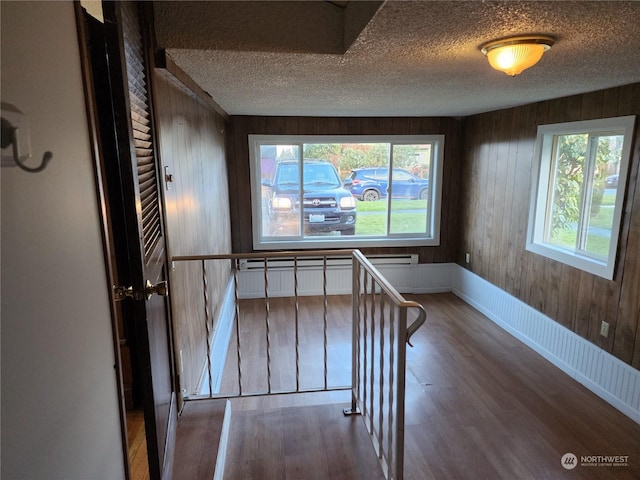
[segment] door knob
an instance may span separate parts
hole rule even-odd
[[[160,296],[168,296],[168,286],[166,281],[159,282],[158,284],[154,285],[147,279],[145,286],[145,294],[148,301],[154,293]]]

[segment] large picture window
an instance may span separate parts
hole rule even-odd
[[[539,126],[535,154],[536,166],[528,232],[527,249],[534,252],[605,278],[612,279],[613,275],[623,205],[625,182],[629,159],[635,117],[616,118]]]
[[[439,245],[439,237],[443,136],[287,136],[249,135],[249,146],[251,169],[254,245],[255,249],[288,248],[314,248],[383,246]]]

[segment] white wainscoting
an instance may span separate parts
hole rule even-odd
[[[640,424],[640,372],[504,291],[471,272],[456,264],[452,264],[452,291],[512,335],[534,350],[576,380],[635,421]]]
[[[635,421],[640,424],[640,372],[504,291],[457,264],[424,264],[397,266],[381,265],[377,267],[381,272],[401,294],[452,292],[485,315],[499,326],[547,359],[563,371]],[[233,284],[231,280],[212,343],[212,365],[223,365],[233,324],[234,309]],[[264,296],[264,274],[260,271],[242,271],[239,277],[239,298],[259,298]],[[327,291],[328,295],[349,294],[351,290],[351,267],[337,266],[327,270]],[[270,270],[268,282],[270,296],[292,296],[294,288],[293,281],[293,269]],[[307,268],[298,270],[298,295],[303,296],[322,294],[322,270],[317,268]],[[219,383],[221,371],[213,371],[214,393]],[[208,393],[208,384],[203,382],[202,394]]]

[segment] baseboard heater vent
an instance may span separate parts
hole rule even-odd
[[[401,266],[414,265],[418,263],[418,254],[400,254],[392,255],[371,255],[367,257],[374,266]],[[295,264],[293,257],[277,257],[268,260],[268,269],[293,269]],[[239,268],[241,271],[264,270],[264,259],[256,258],[239,260]],[[327,268],[344,267],[350,267],[352,264],[352,256],[331,256],[326,259]],[[297,262],[298,268],[323,268],[323,257],[318,257],[300,257]]]

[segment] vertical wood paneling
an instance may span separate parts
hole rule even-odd
[[[232,225],[232,239],[233,251],[237,253],[253,252],[251,216],[250,177],[248,150],[248,134],[323,135],[376,135],[445,134],[445,142],[443,182],[444,189],[441,222],[441,241],[439,246],[394,249],[384,248],[366,248],[365,252],[371,254],[395,251],[418,253],[421,262],[454,262],[457,257],[460,201],[460,153],[461,123],[456,119],[412,118],[399,117],[389,118],[265,117],[232,116],[229,120],[227,130],[229,184]]]
[[[502,158],[504,163],[502,167],[504,171],[503,186],[502,216],[504,217],[504,221],[500,222],[500,250],[502,253],[500,267],[497,273],[497,279],[500,283],[498,286],[504,290],[511,292],[508,288],[516,283],[513,273],[513,259],[510,252],[515,251],[509,226],[513,224],[512,220],[516,165],[516,161],[508,161],[508,159],[515,159],[517,152],[517,142],[504,140],[507,146],[507,150]],[[514,132],[519,124],[522,111],[521,107],[513,110],[512,118],[505,117],[508,121],[506,136],[511,140],[514,136]]]
[[[444,244],[446,250],[437,250],[438,254],[436,261],[446,262],[453,261],[458,257],[458,253],[460,240],[460,224],[459,213],[461,209],[460,178],[461,175],[460,156],[462,141],[462,133],[460,128],[458,122],[452,119],[442,119],[438,126],[447,124],[446,129],[448,133],[445,139],[445,149],[443,178],[444,184],[443,186],[446,200],[442,205],[446,205],[447,213],[446,218],[446,229],[443,236],[447,241]]]
[[[501,288],[627,363],[640,368],[640,199],[638,173],[640,161],[640,128],[637,122],[628,183],[615,279],[610,281],[525,251],[525,247],[536,125],[627,115],[640,115],[640,83],[628,86],[552,100],[526,106],[469,117],[464,122],[463,202],[459,213],[461,232],[459,264]],[[601,321],[610,323],[609,337],[605,338],[599,334]],[[472,265],[464,264],[463,251],[472,252]]]
[[[218,114],[167,72],[158,69],[153,77],[157,91],[156,113],[158,118],[161,163],[174,178],[164,193],[167,222],[168,246],[170,255],[187,255],[228,253],[231,249],[229,199],[224,139],[224,121]],[[228,264],[208,265],[207,280],[209,303],[209,319],[205,320],[204,298],[201,268],[198,262],[174,266],[172,273],[172,305],[178,352],[181,362],[181,387],[191,393],[195,391],[206,357],[206,320],[213,331],[218,308],[224,296],[229,272]]]

